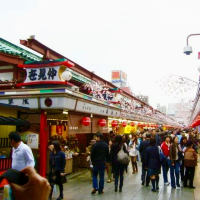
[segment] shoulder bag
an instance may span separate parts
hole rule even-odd
[[[122,144],[121,150],[118,152],[117,157],[117,161],[120,163],[124,164],[128,164],[130,160],[130,158],[128,154],[124,152],[123,147],[123,146]]]

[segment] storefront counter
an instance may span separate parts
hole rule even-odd
[[[66,158],[65,172],[67,174],[68,174],[72,173],[73,169],[73,158]]]
[[[80,167],[83,168],[88,168],[87,156],[89,156],[85,153],[81,153],[80,158]]]

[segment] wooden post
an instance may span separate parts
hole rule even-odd
[[[39,174],[44,177],[46,177],[46,162],[47,146],[47,138],[48,140],[47,131],[47,119],[45,111],[43,111],[41,112],[40,121],[40,138],[39,136],[40,144],[39,150],[40,154],[40,159]]]

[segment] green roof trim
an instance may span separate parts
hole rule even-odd
[[[15,45],[1,38],[0,39],[0,52],[12,55],[14,56],[18,56],[23,59],[29,61],[41,61],[42,59],[42,58],[30,52]]]
[[[76,72],[71,69],[68,68],[68,69],[72,74],[72,79],[82,83],[90,83],[92,80]]]

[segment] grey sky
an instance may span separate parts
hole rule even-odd
[[[198,69],[200,62],[197,58],[198,51],[200,51],[200,35],[189,39],[189,43],[193,48],[193,54],[186,56],[183,52],[183,47],[186,46],[186,37],[192,33],[200,33],[199,22],[200,24],[200,1],[196,0],[184,1],[186,0],[170,0],[166,1],[158,0],[145,0],[141,1],[131,0],[105,0],[98,1],[92,0],[59,0],[55,1],[49,0],[34,0],[30,1],[26,0],[10,1],[1,1],[0,23],[1,37],[17,45],[20,39],[26,39],[31,35],[35,35],[37,40],[69,58],[77,63],[107,80],[111,80],[111,71],[120,69],[128,74],[128,81],[135,94],[139,93],[150,96],[150,104],[155,107],[158,102],[165,105],[176,100],[163,94],[161,90],[157,86],[156,81],[169,74],[173,74],[183,76],[193,80],[198,81],[199,74]],[[193,93],[192,97],[195,97],[195,89]]]

